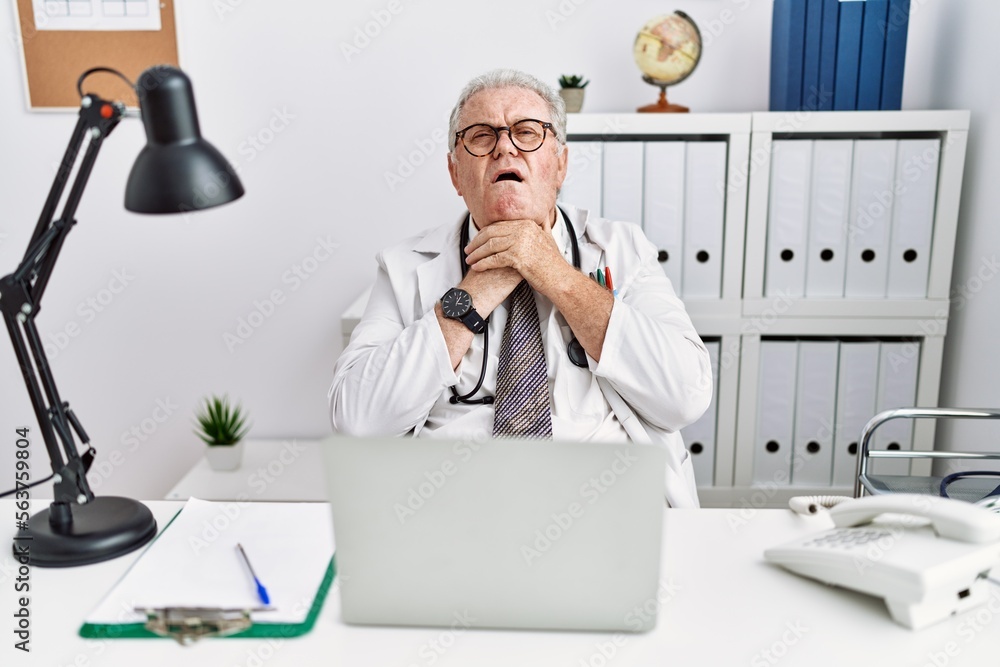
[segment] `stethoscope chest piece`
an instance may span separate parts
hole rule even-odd
[[[576,367],[587,368],[588,364],[586,356],[586,352],[575,336],[574,336],[569,343],[567,347],[567,352],[570,360]]]

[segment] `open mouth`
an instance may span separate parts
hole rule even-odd
[[[504,181],[512,181],[520,183],[524,181],[516,172],[512,171],[504,171],[497,174],[493,182],[498,183]]]

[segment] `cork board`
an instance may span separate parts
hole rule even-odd
[[[144,70],[153,65],[167,64],[179,67],[174,9],[174,0],[160,0],[161,30],[84,31],[70,30],[36,30],[31,0],[16,0],[29,109],[78,109],[80,101],[76,86],[79,76],[89,68],[101,66],[117,69],[134,82]],[[138,107],[138,101],[133,91],[119,78],[107,73],[95,73],[84,81],[84,90],[110,100],[121,100],[131,107]]]

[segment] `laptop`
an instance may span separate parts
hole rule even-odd
[[[469,439],[360,438],[332,436],[323,445],[333,520],[343,621],[352,624],[646,632],[656,625],[664,499],[665,450],[660,445]]]

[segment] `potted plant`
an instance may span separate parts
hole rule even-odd
[[[589,84],[589,80],[584,80],[582,75],[562,75],[559,80],[560,88],[559,94],[565,102],[567,112],[572,113],[579,112],[582,107],[584,95],[584,88]]]
[[[214,395],[205,399],[196,414],[197,426],[195,432],[208,446],[206,457],[210,466],[217,471],[234,470],[240,467],[243,451],[243,439],[250,427],[246,423],[246,415],[241,405],[231,405],[228,396],[219,397]]]

